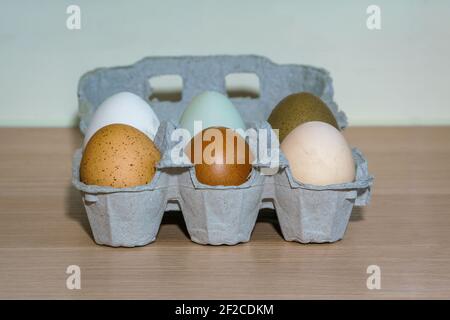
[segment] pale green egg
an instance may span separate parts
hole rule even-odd
[[[246,127],[244,122],[239,112],[230,100],[225,96],[220,93],[212,91],[206,91],[195,97],[183,112],[179,122],[180,127],[186,129],[190,132],[192,137],[204,129],[211,127],[224,127],[234,129],[241,129],[245,131]],[[194,127],[194,121],[201,121],[201,127],[197,126]]]

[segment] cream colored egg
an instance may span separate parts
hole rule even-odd
[[[351,149],[342,134],[334,127],[327,123],[316,121],[311,121],[303,124],[297,127],[286,136],[281,145],[281,149],[285,155],[289,162],[290,168],[294,178],[300,182],[307,184],[320,185],[326,185],[350,182],[354,181],[355,177],[355,164],[352,155]]]

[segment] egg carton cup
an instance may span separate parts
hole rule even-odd
[[[81,160],[81,149],[78,149],[74,155],[73,166],[74,170],[73,175],[73,183],[77,189],[82,192],[83,203],[86,210],[94,238],[97,243],[116,247],[121,246],[129,247],[140,246],[147,244],[155,240],[164,212],[167,194],[166,188],[160,186],[162,175],[158,171],[150,184],[136,188],[131,188],[117,189],[110,187],[103,187],[86,185],[79,180],[79,168]]]
[[[159,169],[180,170],[178,176],[178,195],[172,199],[179,203],[191,240],[197,243],[204,244],[219,245],[223,244],[232,245],[249,240],[257,219],[264,187],[265,176],[259,171],[267,164],[256,161],[252,164],[252,171],[248,180],[240,186],[212,186],[203,184],[197,180],[194,165],[188,161],[181,165],[171,160],[172,148],[169,141],[167,150],[158,166]],[[170,139],[171,132],[177,128],[173,123],[164,123],[161,131],[166,133],[166,139]],[[265,128],[269,124],[259,123],[247,124],[247,127],[258,129]],[[250,144],[251,151],[254,155],[257,148],[256,144]]]
[[[289,165],[283,156],[280,172],[275,175],[269,188],[272,193],[273,202],[284,238],[288,241],[295,241],[303,243],[313,243],[334,242],[343,238],[353,207],[366,205],[370,200],[370,188],[373,182],[373,178],[368,171],[367,162],[361,152],[353,147],[352,154],[356,167],[356,177],[354,182],[322,186],[309,185],[298,182],[292,175]]]
[[[263,174],[269,165],[258,160],[254,163],[252,173],[248,181],[239,186],[210,186],[200,183],[195,176],[195,167],[189,163],[174,163],[170,157],[174,142],[169,139],[182,113],[193,97],[207,90],[213,90],[226,94],[224,77],[231,73],[255,73],[260,80],[260,95],[258,99],[242,98],[230,98],[244,120],[255,128],[271,128],[266,120],[272,110],[281,99],[290,94],[301,91],[311,92],[322,99],[334,114],[341,129],[347,126],[346,117],[333,100],[332,82],[328,72],[319,68],[295,65],[278,65],[263,57],[255,56],[209,56],[204,57],[166,57],[146,58],[131,66],[98,69],[85,74],[80,80],[79,87],[80,129],[84,133],[97,106],[109,96],[122,91],[131,91],[147,101],[152,92],[148,79],[157,75],[177,74],[183,78],[182,98],[179,102],[155,101],[149,102],[161,121],[161,125],[155,138],[155,143],[162,155],[153,179],[149,184],[130,188],[116,188],[86,185],[80,181],[79,168],[82,155],[81,149],[76,151],[73,160],[72,184],[81,192],[95,241],[99,244],[129,247],[145,245],[155,240],[165,211],[181,210],[192,241],[202,244],[229,245],[249,241],[260,209],[265,208],[275,208],[285,240],[303,242],[334,242],[343,237],[353,206],[368,204],[373,179],[367,171],[367,162],[357,149],[352,149],[357,169],[356,182],[327,186],[316,186],[301,184],[292,177],[287,161],[280,150],[280,166],[278,171],[269,175]],[[249,145],[253,152],[255,146]]]

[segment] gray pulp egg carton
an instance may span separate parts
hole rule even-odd
[[[163,75],[179,75],[184,82],[181,101],[150,101],[151,106],[162,122],[154,141],[162,155],[154,178],[149,184],[130,188],[118,188],[86,185],[79,180],[79,168],[82,154],[81,148],[74,154],[72,179],[75,187],[80,190],[95,240],[99,244],[130,247],[145,245],[155,240],[165,211],[181,210],[192,241],[199,243],[216,245],[225,244],[231,245],[249,241],[260,208],[275,208],[285,240],[306,243],[335,242],[343,237],[354,205],[363,206],[369,202],[373,178],[369,175],[366,160],[358,149],[352,150],[357,172],[355,182],[326,186],[305,185],[295,180],[290,171],[288,162],[280,151],[280,165],[278,171],[269,173],[266,163],[255,161],[250,179],[240,186],[207,186],[197,181],[194,167],[190,164],[181,165],[173,162],[169,156],[174,144],[169,138],[185,108],[195,96],[207,90],[213,90],[226,94],[225,77],[233,73],[254,73],[259,79],[260,89],[259,98],[230,98],[244,120],[255,128],[271,128],[266,121],[272,110],[283,97],[296,92],[306,91],[318,96],[329,106],[341,128],[348,126],[346,117],[333,100],[332,80],[327,71],[315,67],[299,65],[278,65],[261,56],[246,55],[242,56],[165,57],[148,57],[130,66],[97,69],[87,73],[80,79],[78,91],[80,116],[80,129],[84,134],[95,110],[107,97],[122,91],[134,92],[148,102],[153,90],[148,80],[153,77]]]

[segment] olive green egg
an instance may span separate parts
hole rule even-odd
[[[306,92],[302,92],[289,95],[279,102],[272,112],[268,119],[273,129],[279,129],[279,138],[280,144],[290,132],[298,126],[306,122],[315,121],[321,121],[329,124],[340,130],[336,120],[332,112],[322,100],[311,93]]]

